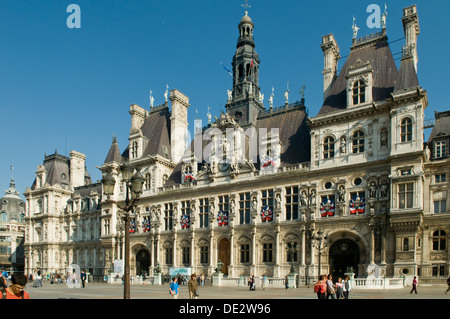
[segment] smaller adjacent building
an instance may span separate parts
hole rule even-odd
[[[0,199],[0,269],[4,269],[10,271],[24,271],[24,249],[25,227],[25,222],[24,218],[25,214],[25,202],[21,199],[20,194],[15,187],[14,178],[11,178],[10,186],[5,192],[5,196]]]

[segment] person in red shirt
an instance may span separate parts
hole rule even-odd
[[[2,299],[30,299],[29,295],[24,289],[27,283],[27,278],[24,274],[20,273],[13,273],[11,276],[11,282],[10,287],[9,287],[2,289]]]

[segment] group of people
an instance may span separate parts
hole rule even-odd
[[[338,279],[336,282],[333,282],[333,278],[331,274],[326,275],[320,275],[319,280],[315,283],[314,287],[314,291],[317,295],[318,299],[349,299],[349,294],[352,289],[349,276],[345,276],[344,278],[340,277]]]
[[[195,273],[190,277],[188,284],[189,298],[190,299],[198,299],[199,296],[198,287],[197,277]],[[173,299],[178,299],[179,291],[178,277],[174,276],[170,285],[169,289],[169,293]],[[203,280],[203,286],[204,284],[204,278]]]

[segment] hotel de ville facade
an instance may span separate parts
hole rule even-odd
[[[187,143],[189,98],[178,89],[167,93],[166,103],[146,109],[133,104],[129,109],[131,124],[128,147],[121,151],[115,139],[99,170],[116,178],[115,192],[110,199],[124,203],[125,187],[121,179],[120,166],[127,160],[143,175],[145,182],[130,230],[124,229],[119,208],[103,194],[101,183],[92,183],[85,167],[85,155],[74,151],[68,157],[57,154],[46,156],[43,165],[39,165],[33,185],[25,191],[26,218],[25,271],[62,272],[71,264],[76,264],[95,275],[109,274],[114,261],[123,259],[124,231],[131,231],[131,275],[153,274],[157,266],[166,275],[170,268],[189,267],[194,273],[211,275],[222,261],[224,274],[234,278],[251,275],[284,278],[293,268],[301,282],[324,273],[340,276],[352,270],[357,277],[367,277],[375,266],[381,276],[394,277],[417,275],[424,278],[450,275],[449,249],[450,211],[448,200],[450,112],[436,113],[436,121],[428,141],[424,141],[424,111],[428,104],[426,90],[419,85],[418,74],[417,38],[420,32],[417,7],[404,8],[402,20],[405,36],[401,61],[398,69],[389,46],[385,25],[380,32],[361,38],[354,37],[349,54],[339,72],[340,49],[333,34],[323,36],[321,46],[324,56],[323,83],[323,104],[317,115],[308,114],[304,99],[280,106],[274,107],[271,98],[265,107],[259,85],[259,58],[253,36],[255,26],[247,12],[238,25],[239,34],[232,65],[233,80],[223,114],[212,117],[206,127],[196,127],[194,139]],[[327,239],[318,242],[318,234]]]

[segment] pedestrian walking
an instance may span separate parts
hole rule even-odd
[[[352,289],[351,284],[349,280],[350,278],[349,276],[345,276],[344,278],[343,289],[343,293],[344,299],[349,299],[349,294]]]
[[[205,276],[203,272],[200,278],[201,282],[202,287],[203,286],[205,285]]]
[[[327,299],[336,299],[336,293],[335,286],[332,280],[332,275],[330,274],[328,274],[326,282],[327,284]]]
[[[82,269],[81,274],[82,287],[85,288],[86,276],[86,274],[84,270],[83,271]]]
[[[418,284],[417,278],[415,275],[412,282],[412,288],[410,292],[411,295],[414,290],[415,294],[419,293],[417,291],[417,282]]]
[[[343,278],[339,277],[337,282],[336,283],[336,298],[339,299],[344,299],[343,292],[343,284],[342,279]]]
[[[188,286],[190,299],[198,299],[199,295],[198,290],[198,285],[196,279],[196,274],[194,273],[189,281]]]
[[[41,272],[39,271],[37,272],[36,281],[36,286],[37,288],[42,287],[40,288],[44,287],[42,285],[42,279]]]
[[[254,275],[252,275],[249,279],[249,289],[250,291],[254,291],[256,287],[256,285]]]
[[[27,278],[24,274],[20,273],[13,273],[11,276],[11,283],[10,287],[2,288],[1,291],[2,295],[2,299],[30,299],[28,292],[24,291],[25,287],[27,283]]]
[[[450,275],[447,280],[447,283],[448,287],[446,291],[445,292],[446,295],[450,290]]]
[[[315,283],[314,288],[314,292],[316,293],[319,300],[323,300],[326,299],[327,286],[326,281],[326,276],[324,275],[320,275],[319,278],[319,280]]]
[[[179,285],[177,282],[177,277],[174,276],[172,279],[172,283],[170,284],[169,291],[170,294],[173,299],[178,299],[178,295]]]
[[[267,275],[263,275],[262,280],[261,287],[262,285],[262,290],[265,290],[267,277],[265,276]]]

